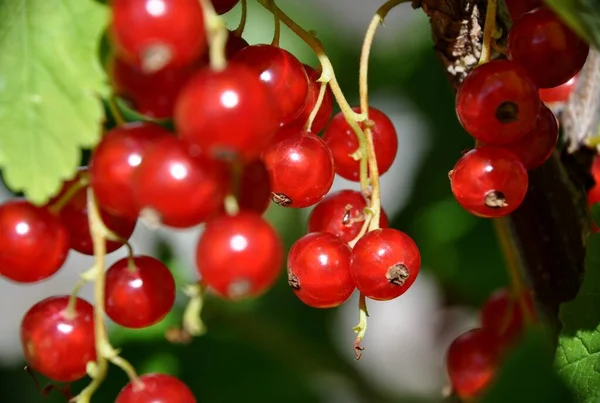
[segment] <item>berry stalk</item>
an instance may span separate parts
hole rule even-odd
[[[497,0],[488,0],[487,3],[484,31],[482,47],[479,61],[479,65],[486,63],[490,59],[491,55],[492,45],[493,38],[496,27],[495,20],[496,22]]]
[[[201,5],[203,10],[209,47],[209,51],[210,67],[216,71],[220,71],[224,69],[227,63],[225,48],[227,42],[228,32],[225,22],[216,12],[212,3],[210,0],[200,0]]]
[[[239,37],[241,37],[244,31],[246,25],[247,17],[247,0],[241,0],[241,14],[240,21],[238,26],[233,32],[233,34]]]

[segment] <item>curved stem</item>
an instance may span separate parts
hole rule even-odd
[[[497,0],[487,0],[487,6],[485,22],[483,40],[481,53],[479,63],[479,65],[483,64],[489,61],[491,56],[492,42],[495,30],[496,23],[495,25],[497,6]]]
[[[328,84],[327,82],[321,82],[318,97],[314,107],[310,114],[305,126],[305,130],[311,132],[313,123],[322,105],[324,99]]]
[[[109,109],[114,119],[117,126],[121,126],[125,124],[127,122],[126,121],[121,112],[117,104],[116,99],[116,95],[113,94],[108,98],[107,103],[108,103]]]
[[[247,19],[247,0],[241,0],[241,6],[242,8],[240,22],[238,26],[233,32],[233,34],[239,37],[241,37],[245,28]]]
[[[204,13],[204,17],[209,47],[210,66],[213,70],[218,71],[223,70],[227,64],[225,49],[229,32],[223,19],[216,13],[211,0],[200,0]]]
[[[364,349],[360,344],[363,339],[366,333],[367,327],[367,319],[369,315],[366,304],[366,298],[361,292],[359,299],[359,323],[353,329],[357,335],[354,345],[355,357],[358,361],[361,357]]]
[[[71,199],[84,187],[88,186],[89,182],[87,175],[83,174],[78,174],[79,176],[78,180],[72,185],[66,191],[49,209],[53,214],[58,214]]]
[[[183,327],[185,332],[192,336],[200,336],[206,332],[206,327],[202,320],[201,315],[206,287],[201,283],[199,283],[188,287],[185,292],[190,298],[184,312],[183,321],[184,319]]]
[[[271,45],[279,47],[280,39],[281,24],[278,16],[275,12],[273,15],[274,21],[274,34]]]

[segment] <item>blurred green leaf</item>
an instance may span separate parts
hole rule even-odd
[[[138,342],[164,339],[166,331],[170,328],[176,326],[181,326],[181,322],[183,313],[181,308],[175,308],[161,321],[152,326],[140,329],[135,329],[125,328],[117,325],[111,326],[110,331],[111,342],[116,346],[119,346],[129,341]]]
[[[563,324],[562,330],[559,337],[559,343],[555,361],[556,368],[562,377],[575,392],[580,401],[592,401],[597,398],[600,387],[600,251],[600,234],[594,234],[589,237],[588,241],[584,281],[576,298],[572,301],[561,306],[559,316]]]
[[[441,245],[454,242],[464,237],[476,227],[478,218],[470,214],[464,214],[464,211],[457,202],[455,198],[450,196],[437,202],[426,209],[416,218],[417,226],[422,228],[429,233],[429,240],[432,244]]]
[[[600,226],[600,203],[596,203],[592,205],[591,210],[591,215],[594,221],[597,226]]]
[[[600,2],[597,0],[545,0],[565,21],[569,26],[577,32],[591,44],[600,50]]]
[[[144,115],[140,113],[131,107],[129,105],[125,100],[119,97],[115,97],[114,101],[119,111],[126,122],[149,122],[157,124],[164,127],[168,130],[174,130],[174,124],[172,120],[166,119],[155,119]]]

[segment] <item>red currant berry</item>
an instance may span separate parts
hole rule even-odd
[[[514,22],[523,15],[528,12],[538,7],[543,5],[543,0],[504,0],[510,14],[511,20]]]
[[[198,269],[204,283],[213,289],[224,298],[235,300],[248,297],[254,297],[263,293],[274,284],[280,272],[283,258],[283,245],[274,229],[258,214],[251,212],[241,212],[235,216],[231,216],[223,214],[208,221],[206,228],[200,239],[197,248],[196,260]]]
[[[156,141],[154,145],[146,150],[143,160],[135,172],[133,179],[133,192],[139,207],[156,215],[164,225],[177,228],[188,228],[199,224],[219,210],[228,187],[228,173],[223,165],[204,156],[188,152],[187,145],[177,138],[168,137]]]
[[[221,15],[226,13],[232,9],[238,4],[240,0],[211,0],[217,14]]]
[[[448,374],[455,394],[464,399],[472,398],[480,394],[493,379],[499,364],[499,354],[497,347],[494,343],[494,337],[488,333],[483,329],[478,328],[465,332],[452,342],[448,350],[446,360]]]
[[[270,203],[271,197],[271,186],[269,173],[263,161],[259,159],[245,165],[242,172],[238,192],[238,203],[241,210],[250,210],[262,214],[266,211]]]
[[[51,276],[57,272],[66,260],[69,249],[69,236],[68,231],[58,218],[53,215],[45,208],[35,206],[25,200],[9,200],[0,206],[0,275],[16,282],[31,283],[43,280]]]
[[[303,65],[308,76],[309,82],[308,98],[302,111],[298,117],[288,125],[304,129],[310,115],[315,107],[318,99],[321,88],[321,83],[317,81],[320,78],[321,72],[307,65]],[[318,111],[312,124],[311,131],[314,133],[318,133],[323,130],[331,118],[333,110],[333,93],[328,85],[321,106]]]
[[[21,323],[20,337],[26,361],[32,368],[50,379],[60,382],[71,382],[86,376],[86,363],[96,360],[96,355],[94,331],[94,308],[86,301],[77,297],[72,306],[69,306],[69,296],[58,296],[45,299],[35,304],[25,315]]]
[[[339,306],[351,296],[355,287],[350,271],[350,262],[351,250],[345,242],[335,235],[325,232],[316,232],[304,236],[294,243],[289,252],[287,263],[288,282],[300,300],[309,306],[316,308],[330,308]]]
[[[529,291],[521,297],[525,306],[526,312],[523,311],[523,307],[519,297],[515,296],[507,289],[500,289],[493,294],[483,305],[481,309],[481,326],[492,335],[495,336],[500,346],[510,346],[523,334],[526,315],[533,319],[534,317],[533,303]]]
[[[464,209],[477,216],[492,218],[508,215],[518,208],[524,199],[528,186],[528,177],[527,172],[521,161],[507,149],[491,146],[482,146],[468,152],[460,158],[450,176],[452,191],[457,201]]]
[[[520,139],[513,143],[510,143],[502,147],[513,153],[522,162],[526,169],[531,170],[543,164],[552,154],[557,144],[559,132],[558,121],[550,109],[545,106],[543,106],[535,125],[531,130]]]
[[[533,82],[540,88],[553,88],[566,82],[578,73],[585,63],[589,50],[589,45],[574,32],[551,10],[544,6],[536,9],[524,15],[512,25],[508,38],[508,47],[509,57],[524,68]]]
[[[275,102],[277,118],[282,125],[292,122],[302,111],[307,101],[309,89],[309,81],[305,70],[297,58],[287,51],[276,46],[270,45],[253,45],[242,49],[234,56],[233,60],[244,64],[253,70],[255,76],[265,83],[269,90],[272,98]]]
[[[516,141],[528,132],[533,127],[541,109],[541,101],[538,94],[538,89],[528,77],[526,71],[516,63],[506,60],[493,60],[474,69],[464,80],[458,90],[456,98],[456,109],[459,120],[467,132],[477,140],[490,144],[506,144]]]
[[[323,139],[332,152],[335,163],[336,173],[347,180],[360,181],[360,162],[354,159],[351,155],[357,151],[359,144],[356,135],[346,121],[344,116],[341,112],[335,115],[325,130],[323,135]],[[390,119],[382,112],[374,108],[369,108],[369,119],[375,124],[371,129],[379,174],[382,175],[388,171],[395,159],[398,147],[398,140],[396,131]],[[356,107],[352,109],[356,112],[360,112],[360,108]],[[359,125],[364,128],[364,124]]]
[[[594,204],[600,202],[600,156],[596,156],[593,162],[591,169],[591,173],[594,180],[595,184],[592,188],[588,190],[588,203],[590,207]]]
[[[317,204],[310,214],[308,221],[308,232],[329,232],[339,237],[345,242],[349,242],[357,237],[363,225],[364,219],[364,210],[367,206],[367,201],[361,192],[353,190],[341,190],[330,194]],[[383,208],[380,215],[380,227],[385,228],[389,226],[389,220]]]
[[[115,403],[197,403],[192,393],[186,385],[178,379],[168,375],[162,374],[146,374],[139,377],[139,385],[132,382],[128,383],[121,391],[117,397]]]
[[[131,123],[113,129],[106,134],[96,148],[92,156],[89,169],[90,182],[99,205],[109,213],[133,219],[138,216],[139,210],[133,194],[134,179],[133,174],[142,161],[147,148],[162,138],[169,138],[169,132],[157,125],[146,123]]]
[[[111,2],[112,16],[111,35],[116,45],[119,56],[149,73],[155,72],[167,67],[185,66],[191,64],[200,57],[206,49],[206,40],[203,11],[198,0],[115,0]]]
[[[358,290],[367,297],[376,300],[391,300],[405,293],[415,281],[419,273],[421,261],[420,254],[417,246],[409,236],[402,232],[394,229],[386,228],[370,231],[357,242],[352,251],[351,264],[351,272]]]
[[[560,103],[567,102],[571,93],[575,88],[578,81],[578,74],[567,81],[567,82],[556,87],[545,89],[539,89],[539,94],[542,101],[549,104],[556,103]]]
[[[284,127],[277,132],[273,142],[263,151],[263,160],[270,174],[272,189],[272,200],[281,206],[302,207],[308,207],[322,200],[332,186],[334,177],[334,167],[331,153],[323,141],[314,134],[291,127]]]
[[[175,284],[174,279],[170,271],[161,261],[149,256],[136,256],[132,258],[124,258],[114,263],[106,272],[106,292],[105,296],[106,312],[109,318],[119,325],[130,328],[144,328],[157,323],[167,315],[175,303]]]
[[[258,157],[278,128],[278,121],[268,89],[248,67],[231,63],[223,71],[217,71],[207,68],[202,70],[189,81],[182,91],[177,102],[175,112],[175,122],[180,136],[191,144],[198,146],[207,154],[218,157],[229,157],[237,154],[248,160]]]
[[[239,35],[232,31],[228,31],[228,35],[225,48],[225,56],[227,60],[231,59],[242,49],[249,46],[248,42]],[[206,53],[202,59],[202,65],[206,67],[210,64],[210,51]]]

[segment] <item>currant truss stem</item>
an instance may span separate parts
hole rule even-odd
[[[201,5],[204,13],[204,18],[209,48],[210,67],[214,70],[217,71],[223,70],[227,64],[225,49],[229,32],[223,19],[217,14],[211,1],[212,0],[200,0]]]
[[[233,33],[235,35],[239,37],[241,37],[245,28],[247,19],[247,0],[241,0],[241,15],[240,22],[238,26]]]
[[[497,4],[497,0],[488,0],[486,14],[482,47],[479,63],[479,65],[483,64],[489,61],[491,56],[492,44],[496,26],[495,22],[496,18]]]
[[[274,33],[271,45],[279,47],[280,39],[281,24],[278,16],[275,12],[273,15],[274,21]]]
[[[367,319],[369,315],[366,304],[366,298],[361,292],[359,299],[359,323],[353,329],[357,335],[356,339],[354,343],[355,356],[356,360],[360,359],[362,355],[362,351],[365,349],[359,345],[364,338],[367,328]]]
[[[305,126],[305,130],[311,132],[314,121],[322,105],[328,85],[328,82],[321,82],[318,97],[313,109],[310,114]]]
[[[107,100],[108,106],[117,126],[121,126],[126,123],[125,119],[122,114],[116,102],[116,95],[112,94]]]
[[[184,291],[187,296],[190,297],[183,316],[183,328],[186,333],[192,336],[199,336],[206,333],[206,327],[201,318],[201,315],[206,287],[201,282],[187,287]]]

